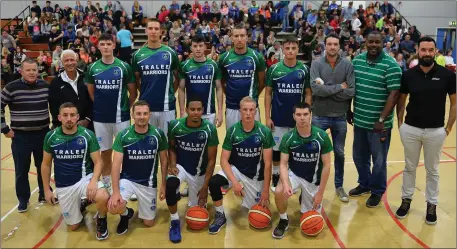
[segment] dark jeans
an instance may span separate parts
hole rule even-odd
[[[345,116],[339,117],[331,117],[317,116],[313,116],[312,121],[312,125],[320,128],[324,130],[330,129],[333,143],[334,153],[335,176],[334,180],[335,188],[343,187],[344,173],[344,166],[345,158],[344,151],[347,128],[346,120]]]
[[[391,129],[388,129],[384,132],[376,132],[364,128],[354,127],[353,158],[356,167],[359,175],[358,183],[364,188],[370,189],[371,193],[377,195],[382,196],[386,190],[387,172],[387,159],[391,136]],[[371,171],[371,159],[373,162],[373,167]]]
[[[38,131],[24,131],[14,130],[15,134],[11,146],[15,168],[15,176],[16,194],[19,202],[28,202],[31,194],[29,180],[29,175],[31,160],[31,155],[33,154],[35,166],[37,171],[37,178],[40,196],[44,196],[43,185],[41,174],[41,165],[43,158],[43,144],[45,136],[49,130],[48,128]]]

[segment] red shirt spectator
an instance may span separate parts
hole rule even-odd
[[[161,23],[165,22],[165,17],[169,15],[170,11],[169,10],[165,10],[163,11],[159,14],[158,19]]]

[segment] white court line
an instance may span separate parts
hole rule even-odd
[[[2,217],[0,222],[2,222],[12,213],[17,210],[19,204],[18,204],[14,207],[7,213]],[[31,196],[40,189],[37,187],[31,192]],[[55,175],[53,174],[52,173],[51,178]]]

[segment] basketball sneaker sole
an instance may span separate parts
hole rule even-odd
[[[278,239],[282,239],[285,235],[286,231],[288,231],[288,225],[285,229],[284,234],[281,236],[276,236],[274,235],[274,231],[273,229],[272,236],[273,238]]]

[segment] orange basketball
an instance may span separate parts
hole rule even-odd
[[[190,229],[195,230],[201,230],[208,226],[209,222],[209,214],[206,208],[203,208],[199,206],[194,206],[190,208],[189,208],[185,216],[187,225]]]
[[[249,210],[248,219],[251,226],[258,229],[263,229],[269,226],[271,219],[271,213],[269,209],[265,207],[265,208],[258,204],[256,204]]]
[[[323,229],[324,225],[324,221],[323,217],[316,211],[313,210],[303,213],[300,219],[300,226],[303,233],[309,236],[317,236]]]

